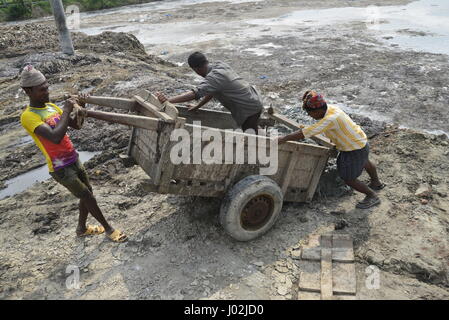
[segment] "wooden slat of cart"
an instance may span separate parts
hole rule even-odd
[[[139,130],[139,134],[135,137],[137,143],[142,144],[147,148],[151,150],[152,152],[156,153],[157,151],[156,145],[157,143],[157,138],[155,137],[154,139],[150,139],[147,133],[144,132],[144,130],[140,131]]]
[[[281,123],[294,130],[296,130],[304,128],[304,126],[284,116],[277,113],[272,113],[274,114],[268,114],[268,116]],[[333,148],[336,146],[328,139],[322,135],[317,135],[310,138],[319,144],[320,144],[329,148]]]
[[[157,170],[157,166],[154,165],[154,162],[151,161],[151,156],[147,154],[148,153],[144,150],[140,149],[139,145],[134,145],[134,146],[131,151],[131,155],[139,165],[151,178],[154,184],[154,179],[156,176]]]
[[[135,96],[133,97],[140,107],[151,113],[158,118],[163,120],[167,122],[172,122],[173,124],[175,120],[164,112],[160,111],[157,107],[149,103],[145,102],[145,100],[139,96]]]
[[[284,196],[290,183],[290,179],[292,178],[293,172],[297,162],[298,155],[298,151],[294,152],[291,152],[289,157],[288,164],[284,169],[283,177],[282,180],[281,185],[281,189]]]
[[[225,183],[217,183],[213,185],[209,184],[205,185],[200,185],[198,180],[197,182],[199,185],[193,187],[193,185],[188,186],[184,184],[178,185],[174,184],[170,184],[167,189],[167,193],[192,196],[217,197],[221,197],[224,196],[225,190]],[[160,193],[160,187],[158,191]]]
[[[237,124],[230,113],[221,111],[206,109],[198,109],[194,111],[188,111],[188,107],[176,106],[179,112],[179,116],[187,118],[190,125],[194,121],[200,121],[203,126],[211,127],[221,129],[234,129],[238,128]]]
[[[286,143],[279,145],[279,150],[291,151],[300,150],[300,154],[304,154],[316,156],[328,155],[329,153],[329,148],[325,147],[312,145],[305,143],[290,141],[286,142]]]
[[[311,201],[316,190],[316,188],[318,184],[322,173],[326,166],[328,160],[328,156],[322,156],[317,163],[314,171],[313,172],[312,179],[310,182],[309,187],[307,192],[306,201],[309,202]]]
[[[174,166],[176,167],[174,172],[173,179],[189,179],[193,180],[216,181],[222,181],[227,178],[228,178],[233,168],[239,165],[227,164],[208,164],[210,165],[202,164],[181,164]]]
[[[159,119],[141,116],[114,113],[97,111],[93,111],[87,110],[87,116],[93,118],[110,122],[131,126],[142,128],[150,130],[154,130],[158,128]]]
[[[173,178],[175,167],[170,157],[171,150],[173,146],[178,142],[170,140],[171,133],[174,129],[183,128],[185,124],[185,118],[176,118],[174,123],[165,126],[160,134],[160,142],[162,146],[161,155],[161,160],[159,164],[160,178],[160,185],[159,192],[164,193],[168,193],[170,189],[170,182]]]
[[[102,106],[121,109],[126,110],[135,111],[136,101],[133,99],[129,99],[114,97],[113,97],[91,96],[87,98],[86,97],[86,102],[90,104],[94,104]]]
[[[175,106],[171,103],[167,101],[163,104],[161,104],[157,97],[149,91],[145,89],[138,91],[137,97],[138,95],[142,100],[143,101],[155,107],[158,111],[166,113],[168,116],[175,120],[179,117],[179,112]]]

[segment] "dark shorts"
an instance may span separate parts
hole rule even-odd
[[[83,197],[88,191],[92,192],[92,188],[90,184],[87,172],[80,160],[78,158],[77,162],[54,172],[50,172],[50,175],[59,183],[68,189],[72,194],[78,198]]]
[[[361,149],[347,152],[339,152],[337,159],[337,167],[339,175],[345,181],[357,179],[361,174],[368,159],[369,155],[369,144],[367,143],[365,147]]]
[[[248,129],[254,129],[254,130],[257,134],[258,130],[258,125],[259,119],[261,115],[261,112],[258,113],[247,118],[243,124],[242,125],[242,130],[245,131]]]

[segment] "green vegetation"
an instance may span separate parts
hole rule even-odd
[[[0,21],[11,21],[27,19],[52,14],[51,6],[49,0],[0,0]],[[71,5],[78,5],[81,12],[88,11],[98,10],[134,4],[150,2],[155,0],[62,0],[64,7]]]
[[[7,7],[1,9],[4,13],[4,14],[8,20],[15,20],[32,17],[31,16],[31,8],[26,1],[27,0],[17,0],[13,1],[7,0],[8,1],[3,1],[5,6]]]

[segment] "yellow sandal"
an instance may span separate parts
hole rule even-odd
[[[118,230],[114,230],[111,234],[107,236],[108,238],[114,242],[120,242],[118,243],[124,242],[128,239],[126,235],[122,232]]]
[[[88,225],[86,231],[82,234],[77,236],[81,237],[93,235],[99,235],[105,232],[105,228],[101,226],[96,226]]]

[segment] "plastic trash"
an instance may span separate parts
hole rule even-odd
[[[266,79],[269,77],[265,75],[263,75],[258,77],[261,79]]]
[[[163,51],[162,50],[161,55],[165,55],[169,53],[168,51]]]

